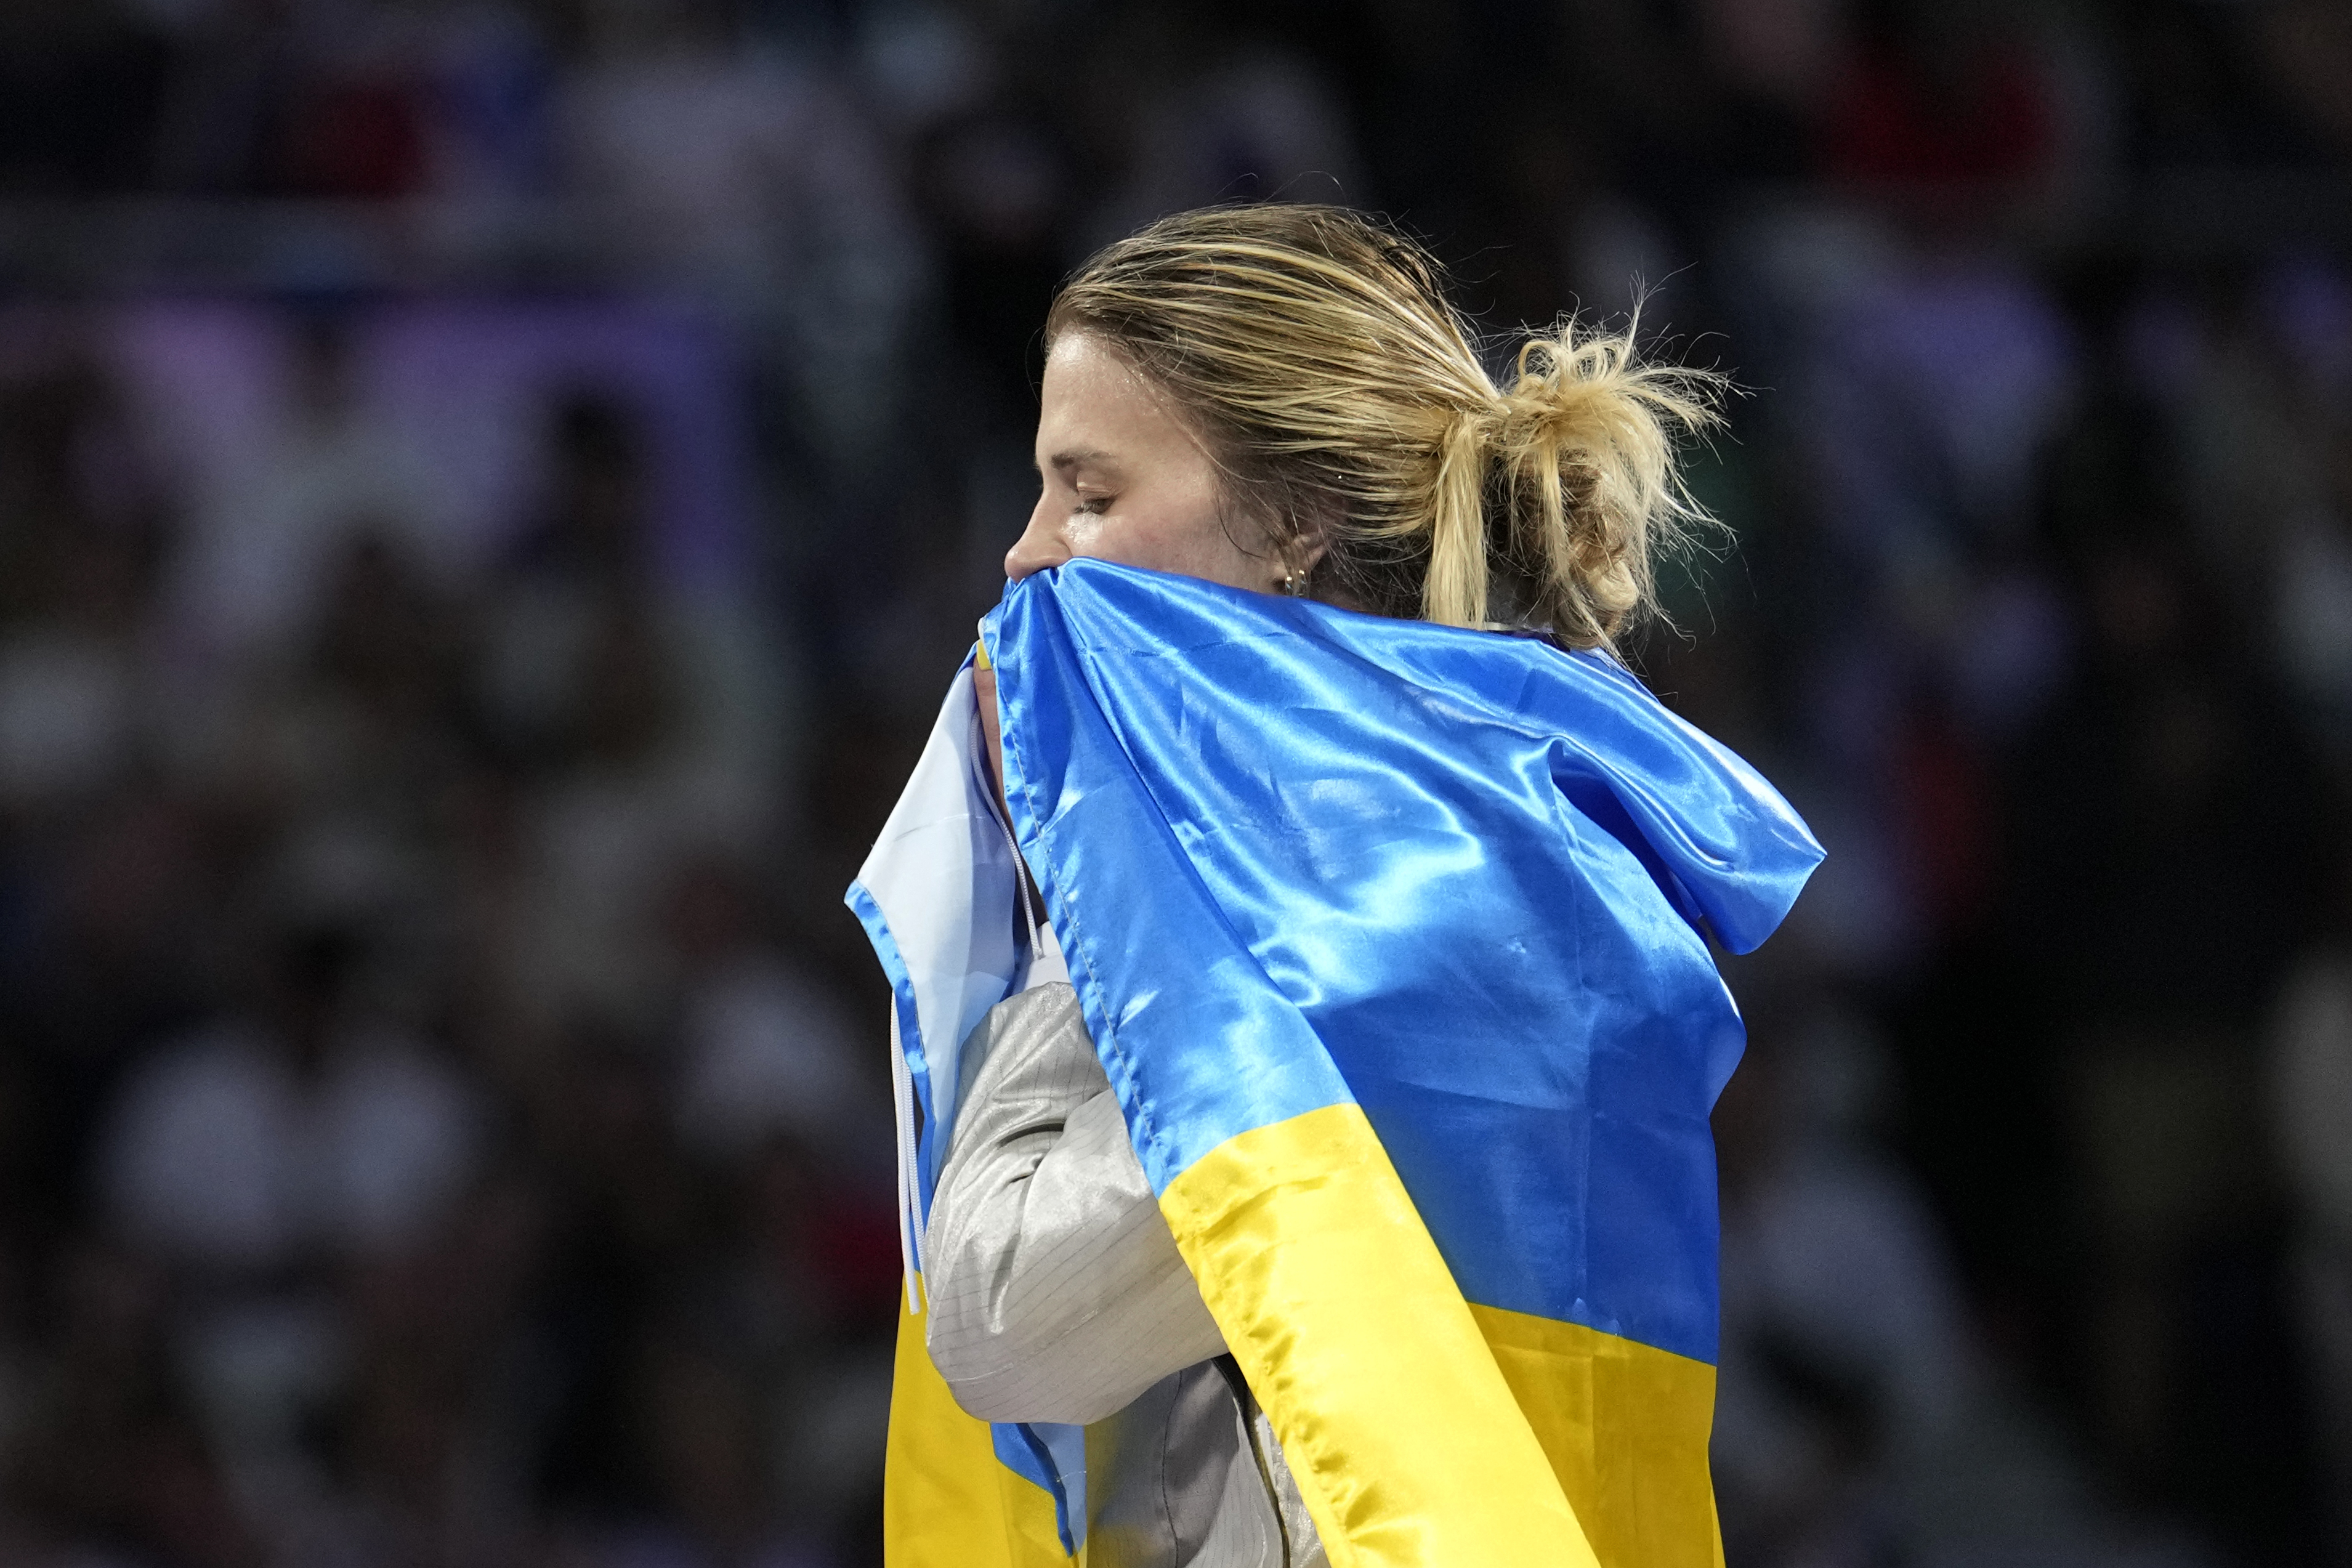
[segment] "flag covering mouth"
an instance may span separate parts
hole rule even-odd
[[[1721,1558],[1706,1465],[1717,1333],[1715,1165],[1707,1116],[1745,1039],[1707,942],[1748,952],[1780,921],[1822,853],[1793,810],[1746,763],[1669,712],[1613,659],[1526,637],[1379,617],[1083,560],[1013,584],[982,626],[982,656],[996,669],[1006,804],[1139,1156],[1205,1300],[1271,1422],[1334,1564],[1716,1564]],[[1014,860],[982,793],[968,671],[851,897],[895,985],[910,1256],[953,1123],[957,1047],[1011,982]],[[1083,1447],[1066,1428],[987,1427],[953,1406],[913,1320],[903,1323],[886,1525],[894,1565],[1053,1563],[1084,1551]]]

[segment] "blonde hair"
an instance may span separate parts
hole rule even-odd
[[[1085,331],[1125,354],[1196,422],[1234,499],[1286,539],[1318,535],[1326,545],[1312,586],[1379,613],[1467,626],[1504,618],[1549,629],[1574,647],[1603,645],[1655,605],[1654,561],[1706,518],[1682,485],[1676,460],[1683,439],[1717,423],[1717,374],[1641,363],[1632,332],[1587,332],[1571,319],[1518,348],[1508,386],[1498,386],[1444,290],[1442,268],[1423,247],[1379,222],[1339,207],[1271,205],[1204,209],[1169,216],[1098,253],[1063,287],[1047,318],[1047,339]]]

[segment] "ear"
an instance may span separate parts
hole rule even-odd
[[[1277,541],[1276,550],[1277,564],[1285,571],[1304,575],[1311,574],[1328,552],[1335,530],[1328,507],[1320,504],[1303,505],[1294,513],[1289,535]]]

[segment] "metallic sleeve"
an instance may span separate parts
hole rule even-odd
[[[1225,1348],[1146,1180],[1069,985],[1054,983],[1028,991],[994,1007],[963,1050],[973,1068],[929,1218],[925,1247],[929,1351],[961,1406],[982,1419],[1087,1424],[1109,1416],[1168,1374],[1223,1353]]]

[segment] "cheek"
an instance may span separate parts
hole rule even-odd
[[[1238,585],[1246,583],[1249,563],[1229,538],[1213,490],[1157,497],[1157,505],[1134,507],[1124,518],[1115,511],[1110,517],[1092,521],[1102,526],[1102,543],[1121,552],[1116,558],[1141,567],[1208,578]]]

